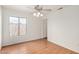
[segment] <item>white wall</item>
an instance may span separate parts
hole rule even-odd
[[[59,44],[59,45],[72,50],[78,52],[79,52],[79,6],[63,6],[65,7],[61,10],[59,10],[55,12],[50,14],[48,18],[48,40],[57,44]]]
[[[16,11],[18,10],[7,9],[9,8],[3,8],[3,37],[2,44],[3,46],[17,43],[26,41],[39,39],[45,37],[46,35],[47,34],[42,35],[43,32],[42,31],[43,27],[40,26],[44,26],[43,25],[42,21],[47,21],[42,19],[45,19],[43,18],[38,18],[34,17],[31,13],[19,11],[20,10]],[[27,31],[26,35],[22,37],[22,36],[18,38],[17,37],[11,38],[9,36],[9,17],[11,16],[20,16],[18,17],[22,16],[20,17],[26,17],[27,19],[27,30],[25,31]],[[46,31],[47,30],[43,31],[46,32]],[[46,27],[45,26],[45,28],[46,28]]]
[[[0,5],[0,48],[1,50],[1,46],[2,34],[2,9]]]

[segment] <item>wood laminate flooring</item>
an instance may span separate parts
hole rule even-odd
[[[3,47],[1,51],[1,54],[78,54],[75,52],[70,50],[55,44],[50,42],[45,39],[38,39],[40,40],[35,40],[21,43],[7,46]]]

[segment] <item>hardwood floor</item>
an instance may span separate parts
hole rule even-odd
[[[37,40],[26,42],[13,45],[7,46],[2,48],[1,53],[4,54],[76,54],[76,52],[74,52],[68,49],[62,47],[50,42],[45,39],[40,39],[38,40]]]

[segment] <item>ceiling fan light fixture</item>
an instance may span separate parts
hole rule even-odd
[[[38,12],[37,14],[40,15],[42,13]]]
[[[43,16],[43,14],[39,12],[33,13],[33,15],[37,17]]]
[[[33,13],[34,16],[36,16],[36,13]]]
[[[39,17],[41,15],[37,14],[36,16]]]
[[[40,14],[40,16],[43,16],[43,14]]]

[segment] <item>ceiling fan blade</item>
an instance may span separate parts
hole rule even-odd
[[[44,11],[52,11],[52,9],[41,9]]]
[[[61,7],[56,10],[60,10],[64,8],[62,7]]]

